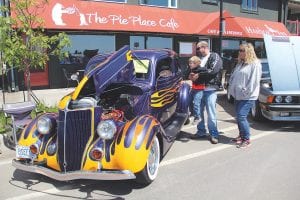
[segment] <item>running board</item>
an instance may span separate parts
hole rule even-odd
[[[179,132],[180,132],[182,127],[186,121],[188,117],[188,114],[186,113],[175,113],[168,121],[169,123],[165,126],[164,127],[165,134],[169,139],[174,140]]]

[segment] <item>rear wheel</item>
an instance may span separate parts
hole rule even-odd
[[[259,101],[255,101],[255,102],[251,110],[251,115],[253,119],[253,120],[258,121],[264,120],[263,119],[263,117],[261,109],[259,105]]]
[[[160,160],[160,145],[157,137],[156,135],[151,146],[149,156],[146,165],[142,171],[136,174],[136,181],[139,183],[147,185],[154,181],[154,180],[156,177],[158,172]]]

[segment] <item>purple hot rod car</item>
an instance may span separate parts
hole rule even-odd
[[[60,100],[58,113],[47,113],[39,116],[28,125],[19,137],[16,148],[16,159],[12,162],[16,168],[27,171],[42,174],[57,180],[88,179],[106,180],[135,179],[139,182],[147,184],[151,183],[157,175],[159,163],[170,147],[188,117],[189,86],[182,82],[182,76],[179,64],[173,51],[168,49],[154,50],[136,50],[132,51],[126,46],[114,53],[106,55],[97,55],[90,60],[86,67],[83,78],[73,92]]]

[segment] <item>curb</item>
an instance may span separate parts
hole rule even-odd
[[[2,152],[2,156],[4,153],[5,152],[13,151],[13,150],[8,148],[8,147],[5,146],[4,141],[4,135],[6,135],[6,133],[2,133],[4,134],[0,134],[0,149]]]
[[[3,146],[5,145],[1,145],[4,143],[3,138],[3,134],[0,134],[0,156],[3,152],[2,151],[2,146]]]

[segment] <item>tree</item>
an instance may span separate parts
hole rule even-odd
[[[0,61],[16,68],[19,70],[23,70],[25,75],[28,93],[28,101],[30,98],[31,89],[30,82],[30,68],[44,68],[51,54],[58,56],[60,59],[68,55],[63,49],[67,46],[70,46],[70,41],[67,35],[62,32],[51,36],[47,35],[45,30],[43,27],[44,21],[39,15],[47,3],[48,5],[48,0],[10,0],[10,5],[3,6],[1,9],[1,13],[7,13],[9,14],[0,16],[0,51],[2,56]]]

